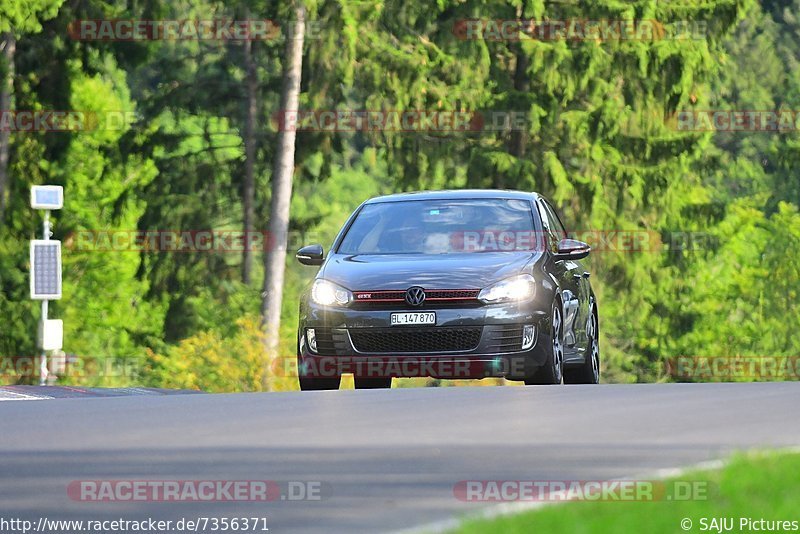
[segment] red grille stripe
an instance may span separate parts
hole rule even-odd
[[[425,290],[426,296],[426,301],[476,300],[480,290],[474,289],[443,289],[441,290]],[[355,302],[400,302],[405,300],[405,290],[377,290],[375,291],[358,291],[354,292]],[[360,295],[366,295],[368,294],[372,296],[369,298],[360,298]]]

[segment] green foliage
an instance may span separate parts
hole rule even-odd
[[[258,318],[250,315],[237,321],[238,329],[231,337],[225,338],[215,331],[204,331],[187,338],[176,345],[168,348],[166,354],[151,353],[145,367],[146,383],[159,387],[167,387],[183,389],[196,389],[209,392],[254,391],[261,391],[266,370],[263,359],[263,349]],[[296,381],[285,376],[280,378],[271,378],[268,382],[271,390],[281,390],[296,389]],[[278,369],[280,361],[277,366],[269,365],[268,369]]]
[[[765,215],[761,206],[749,206],[747,202],[738,201],[730,205],[728,214],[714,231],[721,245],[714,255],[699,261],[687,285],[693,289],[682,298],[683,312],[692,318],[693,328],[677,341],[677,353],[703,356],[734,355],[757,356],[795,356],[800,353],[800,338],[796,334],[796,326],[800,320],[796,305],[800,289],[800,218],[797,206],[786,203],[779,204],[778,211],[770,216]]]
[[[5,32],[12,31],[16,33],[36,33],[42,30],[41,22],[53,18],[64,0],[5,0],[0,6],[0,33]]]
[[[605,380],[624,382],[663,379],[663,360],[679,355],[797,355],[798,227],[800,139],[797,135],[678,132],[671,117],[680,110],[800,108],[800,0],[675,2],[582,0],[578,2],[447,0],[414,3],[325,0],[307,3],[312,30],[306,45],[300,108],[312,110],[434,110],[522,114],[524,128],[460,132],[299,132],[279,362],[263,362],[257,323],[261,285],[241,283],[241,253],[97,251],[78,246],[86,231],[241,230],[246,68],[242,43],[188,40],[120,43],[69,40],[68,23],[81,18],[209,19],[248,16],[286,21],[289,2],[266,5],[245,0],[225,4],[207,0],[129,4],[93,0],[76,4],[40,0],[0,6],[0,32],[12,30],[18,35],[13,101],[16,109],[77,109],[102,114],[109,111],[136,113],[137,121],[114,130],[11,134],[10,205],[0,228],[0,356],[34,355],[32,336],[39,311],[27,298],[27,240],[37,235],[40,219],[25,204],[31,184],[50,183],[65,185],[67,208],[54,216],[55,238],[64,241],[64,299],[52,306],[52,316],[65,319],[66,352],[86,357],[133,357],[145,364],[131,382],[219,391],[260,389],[265,379],[272,389],[291,388],[284,375],[295,355],[298,297],[315,273],[292,259],[294,248],[316,241],[328,248],[344,219],[362,200],[378,194],[425,188],[501,187],[540,191],[555,201],[573,230],[634,231],[660,236],[664,250],[597,251],[589,261],[599,304]],[[667,25],[688,20],[707,31],[701,38],[603,41],[461,39],[454,30],[463,19],[515,19],[652,19]],[[267,228],[270,182],[283,58],[283,39],[253,43],[259,99],[255,165],[257,230]],[[699,246],[675,246],[675,236],[704,235]],[[252,280],[263,277],[259,252]]]

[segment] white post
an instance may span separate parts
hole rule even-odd
[[[40,373],[40,386],[47,385],[47,379],[49,374],[48,370],[47,355],[47,351],[43,349],[41,354]],[[50,217],[50,210],[45,210],[43,226],[43,240],[49,240],[51,236],[49,215]],[[49,301],[43,300],[41,304],[41,311],[43,324],[48,318],[48,309]]]

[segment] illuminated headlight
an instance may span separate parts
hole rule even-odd
[[[509,301],[519,301],[533,298],[535,294],[535,281],[532,275],[524,274],[503,280],[493,285],[483,289],[478,295],[478,299],[486,303],[495,303]]]
[[[316,279],[312,287],[311,298],[315,303],[326,306],[347,306],[352,300],[352,293],[348,290],[341,287],[326,280],[320,279]]]

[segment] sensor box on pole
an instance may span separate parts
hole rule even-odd
[[[31,206],[33,209],[58,210],[63,207],[63,186],[40,185],[31,187]]]
[[[51,319],[39,321],[38,336],[38,343],[40,349],[47,351],[63,349],[63,320],[52,320]]]

